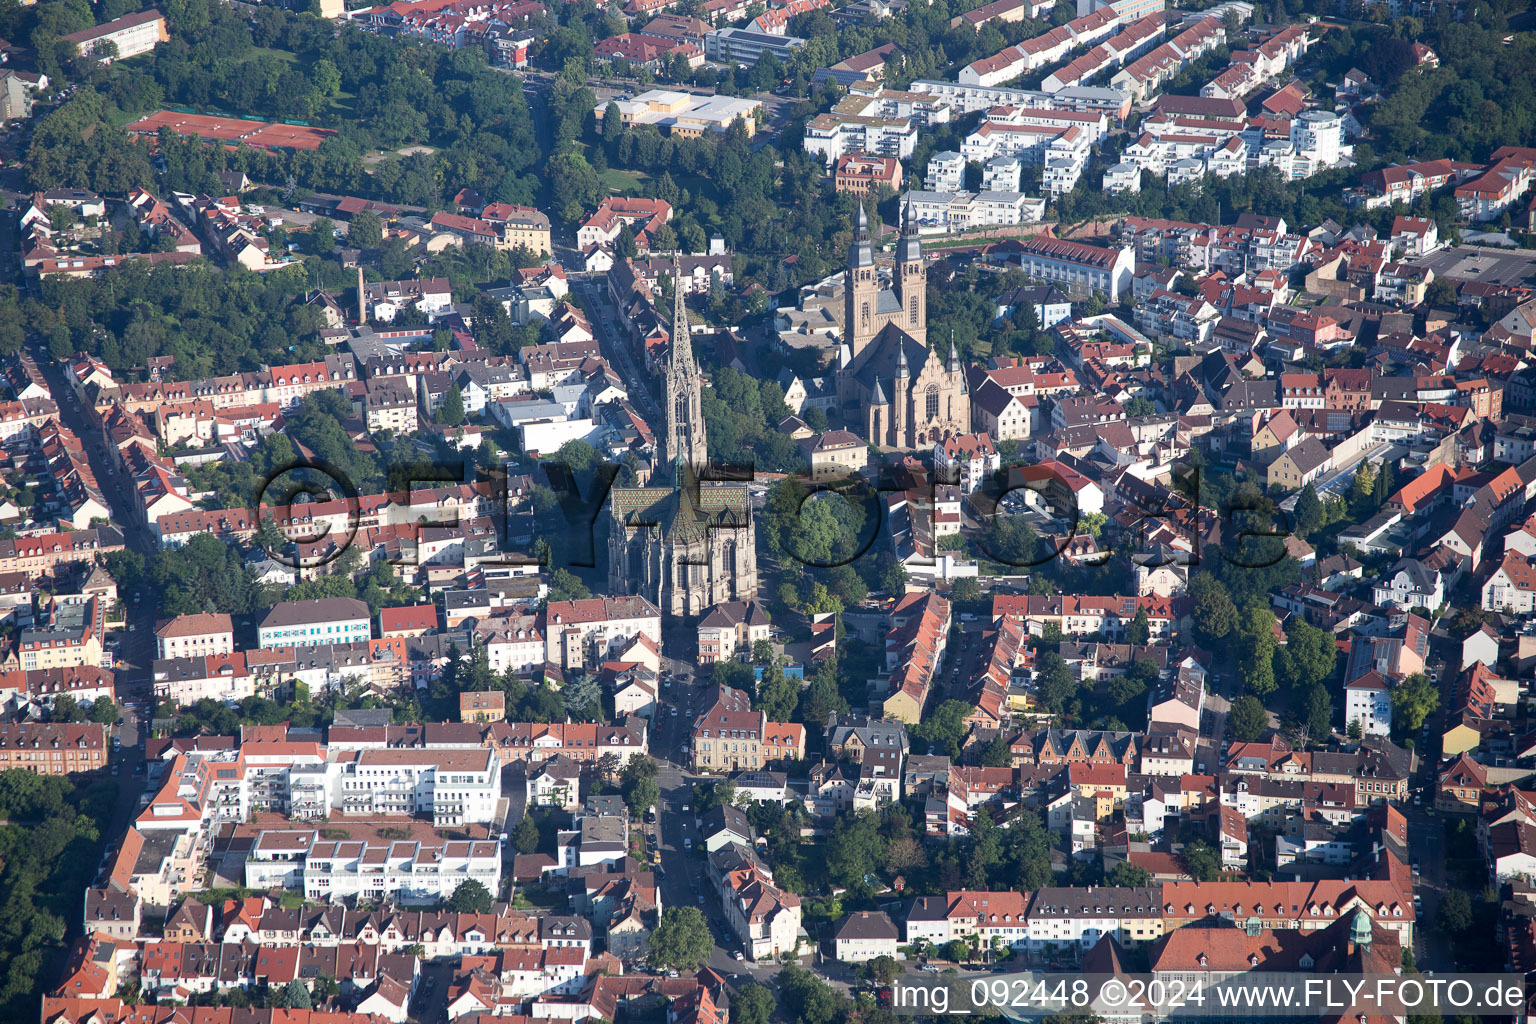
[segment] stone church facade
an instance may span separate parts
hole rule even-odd
[[[615,488],[610,495],[609,588],[613,593],[639,594],[649,599],[665,614],[691,618],[724,601],[747,600],[757,596],[757,578],[754,522],[746,484],[701,482],[698,478],[707,463],[707,439],[702,411],[700,374],[693,355],[682,287],[674,286],[671,348],[665,369],[662,402],[666,417],[665,432],[657,456],[657,478],[666,485],[640,488]]]
[[[850,253],[845,291],[845,339],[840,351],[836,383],[839,408],[847,424],[880,448],[921,448],[970,431],[970,398],[967,384],[953,340],[946,359],[928,345],[926,290],[927,269],[913,219],[908,216],[896,251],[891,287],[882,287],[864,209],[859,207]]]

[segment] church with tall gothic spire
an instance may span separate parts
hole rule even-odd
[[[836,386],[838,406],[846,423],[875,445],[888,448],[917,448],[970,432],[970,401],[966,379],[952,338],[945,357],[929,344],[926,293],[927,270],[914,217],[905,216],[888,287],[883,286],[863,206],[858,209],[846,273],[844,337],[839,353]]]
[[[666,614],[692,618],[723,601],[748,600],[758,592],[754,523],[746,484],[702,481],[708,461],[706,430],[702,411],[701,380],[694,354],[678,267],[674,261],[673,279],[674,295],[669,356],[663,371],[662,404],[666,421],[657,454],[655,487],[615,488],[610,494],[609,589],[613,594],[640,594]]]

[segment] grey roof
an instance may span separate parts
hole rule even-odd
[[[899,940],[899,932],[890,917],[884,911],[859,911],[848,915],[838,926],[834,934],[835,940]]]
[[[909,743],[907,729],[903,723],[859,715],[841,716],[827,731],[827,741],[830,746],[842,746],[855,736],[867,747],[908,749]]]
[[[717,806],[704,814],[702,818],[704,835],[709,838],[724,832],[729,832],[749,841],[753,836],[753,831],[745,813],[734,806]]]
[[[1037,306],[1066,304],[1070,301],[1053,285],[1042,285],[1021,287],[1000,298],[1000,304],[1012,306],[1027,302]]]
[[[1287,452],[1291,460],[1302,473],[1309,473],[1315,469],[1327,463],[1330,457],[1329,451],[1314,437],[1309,436]]]
[[[261,622],[261,627],[289,626],[357,619],[371,619],[367,603],[353,598],[333,597],[301,601],[285,602],[275,605]]]

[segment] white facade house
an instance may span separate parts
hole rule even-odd
[[[246,884],[253,888],[300,888],[308,900],[338,902],[346,899],[407,904],[435,903],[448,898],[463,881],[478,880],[492,893],[498,892],[503,858],[499,842],[483,840],[320,840],[316,831],[296,832],[282,830],[263,832],[254,843],[246,864]]]
[[[1515,614],[1528,614],[1536,609],[1536,560],[1527,559],[1516,552],[1507,552],[1499,567],[1483,585],[1481,606],[1487,611],[1504,611]]]
[[[1378,605],[1408,608],[1422,607],[1434,611],[1444,602],[1445,594],[1443,581],[1439,572],[1429,568],[1416,559],[1403,558],[1385,574],[1377,579],[1373,586],[1373,598]]]
[[[342,813],[374,816],[430,814],[436,827],[493,822],[501,793],[499,760],[491,749],[461,750],[415,749],[366,749],[358,752],[356,759],[346,765],[340,781]]]
[[[323,598],[313,600],[285,602],[275,605],[262,621],[258,629],[258,646],[262,649],[365,642],[371,639],[372,618],[368,605],[362,601],[350,598]]]
[[[178,616],[160,625],[156,631],[157,658],[164,659],[230,654],[233,650],[233,628],[230,616],[223,614],[196,614]]]
[[[1111,303],[1118,302],[1120,294],[1131,286],[1136,264],[1134,252],[1131,248],[1112,249],[1066,240],[1040,236],[1024,241],[1019,252],[1021,267],[1026,275],[1060,285],[1070,294],[1090,294],[1095,291],[1102,291]]]
[[[896,957],[900,939],[900,932],[889,916],[882,911],[860,911],[851,914],[839,924],[834,934],[834,949],[836,958],[846,963],[865,962],[883,956]]]
[[[1385,736],[1390,734],[1392,715],[1389,682],[1378,672],[1370,671],[1346,684],[1345,721],[1347,726],[1358,722],[1364,735],[1376,735]]]
[[[1294,177],[1303,178],[1338,165],[1344,157],[1344,124],[1342,118],[1332,111],[1312,110],[1302,112],[1292,119],[1290,126],[1290,140],[1295,149]]]
[[[964,174],[966,162],[960,153],[952,151],[943,151],[932,155],[929,160],[924,180],[925,189],[932,192],[960,192],[964,187]]]

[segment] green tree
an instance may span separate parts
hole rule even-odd
[[[902,974],[902,968],[900,964],[895,958],[888,955],[881,955],[870,960],[862,965],[861,971],[864,975],[881,987],[888,987]]]
[[[1332,700],[1327,688],[1321,685],[1314,685],[1309,692],[1307,703],[1307,724],[1310,737],[1314,743],[1325,743],[1332,736]]]
[[[334,249],[336,243],[334,222],[326,217],[317,217],[308,231],[309,245],[309,251],[322,256],[327,255]]]
[[[1436,912],[1436,923],[1440,930],[1453,937],[1461,935],[1469,929],[1473,922],[1472,907],[1469,894],[1461,888],[1450,888],[1442,897]]]
[[[1131,624],[1127,627],[1126,636],[1126,642],[1131,645],[1139,646],[1147,644],[1150,639],[1150,627],[1149,618],[1145,607],[1139,607]]]
[[[638,780],[624,791],[626,803],[634,814],[643,815],[658,803],[660,798],[659,786],[655,778],[644,778]]]
[[[846,1003],[828,984],[798,965],[790,965],[778,973],[777,978],[781,998],[779,1003],[784,1019],[794,1021],[798,1024],[831,1024],[845,1015]]]
[[[565,569],[558,568],[551,572],[548,596],[548,601],[569,601],[590,598],[590,591],[581,579]]]
[[[1441,698],[1438,688],[1422,673],[1414,673],[1401,681],[1390,692],[1394,729],[1401,738],[1418,731],[1428,717],[1439,707]]]
[[[1308,481],[1298,496],[1294,512],[1295,531],[1298,536],[1305,540],[1309,538],[1324,525],[1325,518],[1322,504],[1312,483]]]
[[[378,215],[369,209],[354,214],[349,223],[348,240],[353,247],[361,249],[374,249],[383,243],[383,224]]]
[[[711,682],[715,685],[728,687],[750,693],[754,689],[755,680],[752,667],[732,659],[715,662],[711,668]]]
[[[994,767],[1008,767],[1012,765],[1012,755],[1010,746],[1004,734],[1000,733],[994,737],[982,748],[978,759],[981,766]]]
[[[730,1024],[769,1024],[776,1005],[776,1001],[772,992],[767,986],[754,982],[747,982],[735,990],[730,1001]]]
[[[1056,650],[1046,650],[1037,660],[1035,680],[1042,709],[1053,715],[1065,713],[1067,703],[1076,693],[1078,684],[1066,662]]]
[[[1369,463],[1362,461],[1356,471],[1352,485],[1350,501],[1351,514],[1357,519],[1363,519],[1369,516],[1374,510],[1375,475]]]
[[[1298,616],[1291,620],[1287,633],[1287,643],[1276,651],[1275,658],[1281,675],[1287,684],[1298,689],[1308,689],[1327,680],[1334,671],[1338,655],[1338,648],[1335,636],[1329,631],[1314,626]]]
[[[529,854],[536,852],[539,844],[540,836],[539,830],[531,815],[525,813],[520,820],[512,837],[513,844],[518,853]]]
[[[1190,875],[1198,881],[1213,881],[1218,877],[1221,867],[1220,858],[1216,850],[1203,840],[1195,840],[1185,846],[1183,856],[1186,868]]]
[[[302,980],[296,978],[289,981],[273,993],[270,1000],[270,1004],[273,1008],[284,1009],[302,1009],[307,1010],[312,1007],[311,993]]]
[[[757,684],[757,709],[763,711],[770,721],[788,721],[799,701],[800,689],[798,681],[787,675],[781,659],[774,658],[766,664],[759,667],[763,677]]]
[[[1258,698],[1251,694],[1246,694],[1232,703],[1228,724],[1235,739],[1241,742],[1255,742],[1262,736],[1268,727],[1268,713]]]
[[[704,917],[696,906],[667,907],[650,937],[649,950],[649,961],[654,967],[684,971],[695,971],[708,960],[715,943]]]
[[[494,907],[494,898],[483,883],[474,879],[467,879],[457,885],[447,902],[447,909],[462,913],[490,913]]]
[[[1437,278],[1428,285],[1425,294],[1425,302],[1430,308],[1449,309],[1455,309],[1458,301],[1458,292],[1456,284],[1447,278]]]
[[[1214,649],[1232,632],[1237,622],[1237,611],[1224,585],[1210,572],[1192,573],[1188,586],[1189,593],[1194,602],[1192,612],[1194,631],[1201,644]]]
[[[1108,873],[1107,880],[1108,884],[1115,886],[1134,887],[1143,887],[1151,884],[1151,873],[1146,869],[1132,864],[1128,861],[1121,861]]]
[[[462,425],[465,420],[465,409],[462,393],[458,385],[454,384],[450,386],[442,401],[439,412],[439,420],[443,425],[454,427]]]
[[[930,751],[946,754],[952,758],[958,758],[961,746],[967,731],[965,720],[971,713],[972,707],[963,701],[947,700],[910,730],[912,734],[928,742]]]
[[[654,760],[644,755],[635,755],[628,760],[620,774],[621,791],[632,813],[636,815],[642,815],[659,802],[658,766]]]
[[[117,707],[111,698],[106,696],[100,696],[94,700],[90,708],[89,717],[92,722],[105,725],[111,725],[117,722],[119,716]]]
[[[1236,634],[1238,639],[1237,662],[1238,672],[1250,694],[1264,696],[1274,692],[1276,685],[1274,670],[1274,655],[1277,645],[1275,634],[1276,619],[1272,611],[1259,600],[1251,600],[1243,609],[1238,619]]]
[[[865,812],[850,818],[838,818],[825,850],[828,875],[835,884],[850,888],[864,888],[867,875],[886,861],[886,841],[880,833],[878,820],[873,813]]]

